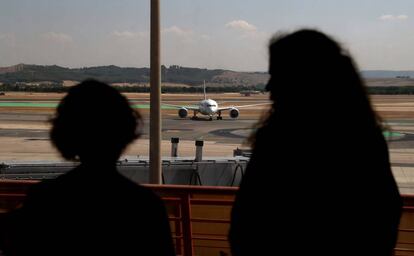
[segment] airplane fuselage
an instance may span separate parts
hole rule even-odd
[[[204,115],[207,115],[211,116],[217,113],[218,109],[218,105],[217,102],[211,99],[207,99],[201,101],[198,106],[199,106],[199,112]]]

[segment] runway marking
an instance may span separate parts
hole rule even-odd
[[[405,136],[405,134],[399,132],[387,131],[383,131],[383,136],[386,138],[400,138]]]
[[[56,108],[58,105],[58,103],[51,103],[43,102],[45,103],[31,102],[0,102],[0,107],[21,107],[32,108],[30,107],[37,108]],[[132,104],[131,106],[132,108],[141,109],[149,109],[151,105],[147,104]],[[178,109],[173,107],[167,106],[161,106],[162,109]]]
[[[56,103],[43,103],[21,102],[0,102],[0,107],[41,107],[52,108],[56,108],[58,104]]]
[[[148,104],[135,104],[130,106],[133,108],[144,109],[150,109],[150,105]],[[167,106],[163,106],[162,104],[161,109],[166,109],[170,110],[173,109],[171,110],[178,109],[173,107]]]

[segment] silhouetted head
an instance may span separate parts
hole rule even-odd
[[[57,109],[56,115],[52,122],[53,126],[50,135],[53,143],[65,159],[72,160],[80,159],[81,162],[94,162],[115,163],[126,146],[135,139],[139,137],[142,121],[141,116],[130,107],[128,100],[115,89],[107,84],[92,80],[87,80],[69,89],[68,93],[61,101]]]
[[[310,115],[314,118],[330,116],[331,121],[335,113],[341,120],[349,116],[355,118],[361,115],[373,115],[366,91],[364,86],[350,56],[332,39],[319,31],[311,30],[300,30],[293,33],[276,35],[271,41],[269,46],[270,54],[269,72],[271,77],[266,88],[270,93],[276,110],[287,111],[292,114]]]
[[[280,127],[284,126],[285,130],[302,129],[315,131],[334,130],[340,134],[355,134],[359,131],[364,134],[363,130],[377,129],[379,125],[379,120],[372,108],[365,87],[349,54],[344,51],[337,42],[319,31],[304,29],[289,34],[278,34],[271,39],[269,47],[270,59],[269,67],[270,79],[266,88],[271,94],[270,98],[274,102],[271,110],[261,126],[265,127],[272,123]],[[274,129],[264,129],[266,134]],[[253,136],[251,142],[255,141]]]

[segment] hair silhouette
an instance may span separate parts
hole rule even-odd
[[[391,255],[395,245],[401,209],[401,199],[390,166],[387,144],[382,134],[381,122],[373,110],[362,81],[350,56],[333,40],[324,34],[314,30],[300,30],[293,33],[276,35],[269,44],[270,56],[269,72],[271,77],[267,86],[273,105],[253,136],[253,152],[234,204],[229,238],[234,255],[274,255],[288,250],[288,255]]]
[[[166,210],[161,200],[150,190],[132,182],[117,172],[116,163],[120,155],[126,146],[139,136],[142,123],[140,115],[129,106],[128,100],[116,90],[108,85],[94,80],[87,80],[72,88],[59,104],[56,117],[52,121],[51,139],[56,147],[66,159],[80,159],[81,165],[53,180],[47,180],[32,186],[22,207],[12,212],[7,216],[6,255],[175,255]]]
[[[63,99],[57,109],[57,115],[52,121],[53,127],[51,131],[51,137],[52,141],[63,157],[69,160],[79,159],[83,162],[93,160],[106,161],[113,162],[117,160],[123,150],[130,142],[139,137],[140,133],[139,129],[142,124],[142,120],[138,112],[129,107],[129,104],[125,97],[123,96],[112,87],[100,82],[92,80],[87,80],[78,86],[72,87],[69,91],[68,95]]]

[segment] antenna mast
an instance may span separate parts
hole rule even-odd
[[[205,80],[203,80],[203,86],[204,96],[204,100],[206,100],[207,99],[206,94],[206,89]]]

